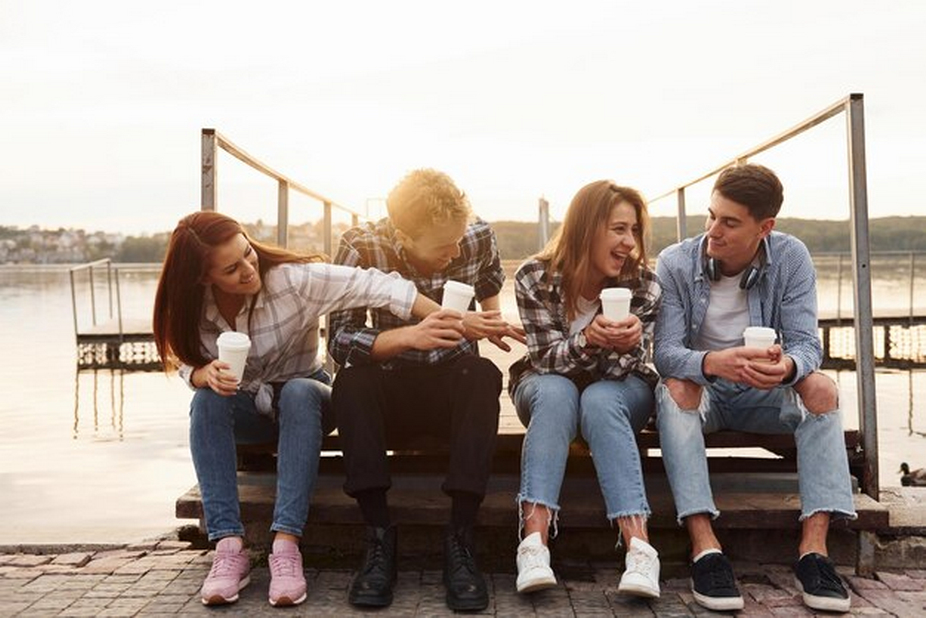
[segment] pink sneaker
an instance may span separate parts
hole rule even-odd
[[[249,577],[250,563],[248,554],[243,548],[242,539],[235,537],[228,537],[220,540],[217,544],[211,570],[202,587],[201,596],[203,605],[214,605],[232,603],[239,599],[239,591],[250,583]]]
[[[274,541],[272,551],[268,559],[271,578],[269,590],[269,603],[273,606],[287,606],[301,604],[307,597],[307,587],[303,568],[302,557],[297,544],[283,539]]]

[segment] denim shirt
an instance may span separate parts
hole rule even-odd
[[[795,375],[788,385],[794,384],[819,367],[822,361],[822,348],[818,332],[816,288],[816,273],[809,251],[800,240],[790,235],[773,231],[764,241],[766,262],[760,268],[759,280],[747,293],[750,326],[772,327],[777,331],[784,353],[791,356],[795,364]],[[656,269],[663,291],[661,308],[656,321],[654,348],[654,361],[660,376],[687,379],[705,386],[712,381],[703,374],[703,360],[708,352],[691,349],[703,324],[709,303],[711,283],[704,273],[705,233],[696,237],[686,239],[663,250],[659,256]]]

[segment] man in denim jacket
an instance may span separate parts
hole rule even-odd
[[[660,254],[656,271],[663,289],[662,305],[656,324],[654,358],[662,380],[657,388],[657,419],[662,452],[680,523],[685,523],[692,545],[692,588],[696,600],[707,609],[726,611],[744,607],[731,567],[710,524],[719,514],[711,494],[703,433],[725,429],[763,433],[794,433],[797,448],[802,530],[796,574],[801,584],[805,604],[814,609],[848,611],[850,598],[827,556],[826,539],[830,519],[856,518],[838,402],[838,391],[833,381],[818,371],[823,354],[817,331],[815,270],[807,248],[799,239],[772,230],[783,199],[782,184],[772,171],[758,164],[731,167],[721,172],[713,188],[705,233],[668,247]],[[767,348],[744,347],[743,330],[750,326],[771,327],[777,332],[779,342]]]

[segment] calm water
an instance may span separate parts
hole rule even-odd
[[[188,449],[188,407],[191,393],[179,379],[158,373],[76,372],[69,280],[65,269],[0,267],[0,339],[7,347],[9,360],[1,377],[6,395],[0,402],[0,422],[4,426],[0,448],[0,544],[35,542],[111,542],[136,540],[156,535],[183,523],[174,518],[174,500],[196,482]],[[926,467],[926,373],[881,371],[877,375],[882,485],[899,485],[897,470],[901,461]],[[149,317],[157,273],[125,273],[121,278],[124,316],[132,319]],[[903,261],[875,284],[875,306],[906,307],[908,285]],[[855,374],[851,372],[833,373],[841,387],[847,427],[857,427]],[[835,270],[821,273],[821,309],[836,309]],[[510,277],[503,295],[503,307],[510,320],[517,317]],[[926,285],[921,274],[916,280],[916,305],[925,305]],[[852,303],[848,278],[844,282],[842,308]],[[98,282],[98,307],[106,307],[105,286]],[[521,353],[517,349],[509,355],[492,355],[505,365]],[[83,315],[89,316],[89,299],[84,298]]]

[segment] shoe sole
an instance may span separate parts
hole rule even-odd
[[[457,601],[452,601],[449,595],[445,598],[446,606],[453,611],[480,611],[484,609],[488,606],[488,599],[467,602]]]
[[[692,586],[692,592],[695,599],[698,604],[707,609],[715,611],[732,611],[739,610],[744,608],[744,601],[742,597],[709,597],[696,592]]]
[[[201,601],[203,605],[211,606],[212,605],[222,605],[236,602],[239,598],[239,594],[237,593],[232,597],[224,597],[221,595],[213,595],[209,597],[201,597]],[[250,583],[249,575],[239,581],[238,593]]]
[[[795,584],[797,589],[801,591],[803,603],[809,608],[824,611],[840,612],[844,613],[849,611],[851,607],[851,598],[839,599],[831,597],[824,597],[813,595],[804,591],[803,586],[799,579],[795,577]]]
[[[293,600],[287,596],[282,596],[275,601],[271,598],[268,598],[270,605],[276,607],[280,607],[293,606],[298,605],[305,601],[307,597],[307,593],[303,593],[302,596],[295,600]]]
[[[618,590],[618,594],[624,594],[646,598],[660,598],[660,590],[629,584],[624,586],[619,585]]]
[[[517,583],[516,588],[518,593],[526,594],[557,587],[557,582],[555,577],[545,577],[533,579],[525,583]]]

